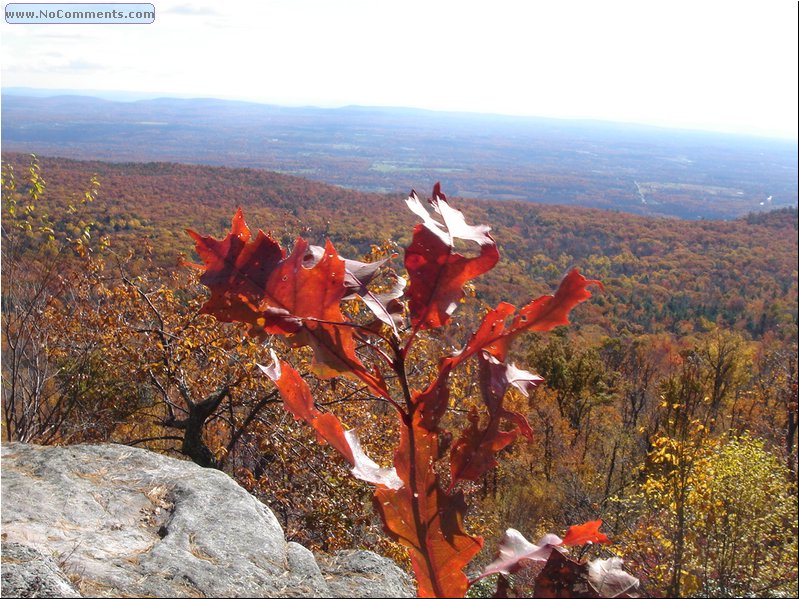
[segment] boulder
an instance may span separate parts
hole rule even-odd
[[[318,563],[325,574],[329,589],[334,597],[368,598],[397,597],[410,597],[414,596],[412,583],[407,574],[398,568],[393,562],[370,551],[356,550],[340,551],[332,555],[317,555]]]
[[[328,597],[414,596],[411,579],[391,561],[370,552],[348,552],[318,558],[301,545],[287,541],[274,514],[224,473],[138,448],[112,444],[50,447],[11,443],[2,446],[2,596],[20,596],[291,597],[305,596]]]
[[[59,597],[72,598],[81,596],[61,569],[51,557],[44,555],[31,547],[11,542],[2,542],[2,595],[8,597]]]

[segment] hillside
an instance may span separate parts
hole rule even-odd
[[[735,218],[751,212],[797,205],[797,154],[795,142],[607,123],[437,112],[392,108],[347,107],[338,109],[292,108],[219,100],[165,98],[124,102],[77,96],[29,97],[4,93],[2,140],[5,150],[40,153],[71,158],[145,162],[153,160],[212,165],[259,167],[364,191],[402,193],[422,182],[439,180],[452,195],[613,209],[639,214],[698,218]]]
[[[789,208],[723,221],[653,218],[591,208],[457,198],[435,201],[444,224],[433,223],[421,204],[409,211],[404,196],[355,191],[265,170],[162,163],[89,162],[8,154],[3,162],[2,439],[52,445],[113,442],[181,455],[206,468],[221,469],[272,509],[288,540],[316,550],[371,549],[414,571],[422,594],[461,595],[471,576],[492,561],[508,526],[533,540],[548,532],[595,544],[570,550],[571,557],[623,557],[625,571],[652,596],[796,596],[797,364],[797,210]],[[434,540],[448,534],[470,549],[456,567],[429,555],[420,571],[421,535]],[[512,580],[515,596],[527,596],[543,582],[531,571]],[[430,580],[453,573],[457,591],[430,593]],[[391,269],[337,261],[336,255],[374,262],[391,257]],[[235,209],[240,206],[250,227],[274,233],[253,238]],[[335,245],[320,253],[305,250],[327,238]],[[419,181],[419,193],[426,197],[432,181]],[[490,594],[496,579],[484,578],[480,585]],[[736,543],[759,550],[728,553]],[[185,262],[203,263],[201,276]]]
[[[581,323],[598,325],[606,334],[671,332],[685,334],[717,320],[757,337],[770,330],[782,336],[794,335],[797,319],[797,211],[785,210],[729,221],[678,221],[576,207],[553,206],[514,201],[454,200],[476,222],[489,222],[502,254],[500,264],[478,288],[481,297],[491,304],[505,297],[549,291],[569,267],[577,266],[589,276],[602,279],[607,289],[581,316]],[[101,182],[101,199],[90,207],[100,233],[113,233],[117,251],[148,241],[159,264],[175,265],[179,254],[191,254],[192,247],[185,228],[221,235],[228,230],[232,213],[241,205],[251,226],[273,231],[288,246],[299,233],[318,243],[329,237],[343,255],[355,257],[367,254],[374,243],[394,242],[399,247],[407,245],[414,218],[402,202],[407,193],[388,195],[354,191],[260,169],[236,169],[161,163],[111,163],[42,158],[42,167],[49,185],[48,196],[56,199],[85,188],[94,172]],[[6,158],[20,167],[28,158],[7,153]],[[418,192],[428,195],[432,180],[420,180]]]

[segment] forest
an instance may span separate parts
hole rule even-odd
[[[8,150],[75,158],[142,162],[151,161],[262,168],[363,191],[405,194],[412,188],[438,180],[454,196],[601,208],[646,215],[702,219],[728,219],[778,208],[798,206],[797,150],[795,141],[647,127],[639,125],[373,107],[346,107],[335,109],[275,106],[222,100],[165,98],[128,102],[61,94],[49,98],[18,95],[4,90],[2,144]]]
[[[106,163],[8,153],[3,156],[2,243],[3,440],[65,444],[116,441],[182,456],[221,469],[274,509],[289,538],[318,549],[373,548],[415,572],[421,595],[542,596],[550,561],[545,564],[514,534],[536,541],[561,534],[569,564],[616,564],[637,580],[637,596],[794,596],[797,589],[797,209],[753,213],[733,220],[674,220],[590,208],[461,198],[435,189],[434,180],[419,180],[416,192],[378,195],[263,170],[156,163]],[[310,273],[344,279],[321,313],[307,302],[276,304],[254,294],[237,274],[251,268],[260,289],[284,298],[263,265],[272,259],[278,273],[294,259],[308,295],[321,284]],[[424,548],[418,528],[398,525],[404,509],[441,506],[441,533],[459,552],[457,581],[440,576],[439,554]],[[406,487],[437,489],[424,505],[391,486],[397,474]],[[220,253],[237,251],[248,266],[229,274]],[[497,564],[496,552],[526,546],[526,555]],[[374,505],[364,476],[362,453],[375,458],[366,480],[377,486]],[[452,467],[428,467],[419,447],[432,463],[447,452]],[[335,431],[357,430],[357,444]]]

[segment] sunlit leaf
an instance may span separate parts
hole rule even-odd
[[[623,559],[616,557],[605,559],[597,559],[588,563],[588,581],[592,588],[597,592],[600,597],[618,597],[625,594],[629,597],[630,592],[638,588],[639,580],[626,572],[622,569]]]
[[[554,295],[548,295],[537,298],[517,311],[513,305],[503,302],[486,314],[477,330],[471,337],[462,351],[443,360],[453,368],[481,350],[489,353],[499,360],[504,361],[511,343],[520,333],[528,331],[549,331],[557,326],[569,324],[568,315],[575,306],[591,297],[587,287],[593,285],[602,286],[599,281],[587,279],[574,268],[563,280]],[[510,324],[506,322],[511,316],[515,316]]]
[[[582,545],[590,543],[611,543],[610,539],[603,533],[599,532],[599,528],[604,522],[600,519],[593,521],[589,521],[580,525],[574,525],[569,528],[563,539],[563,544],[568,546],[575,545]]]
[[[306,422],[315,430],[319,439],[330,444],[353,466],[356,462],[355,457],[340,421],[333,414],[320,412],[315,406],[310,389],[300,374],[287,362],[279,360],[273,350],[270,350],[273,362],[270,366],[258,365],[262,372],[268,376],[277,386],[286,408],[296,419]]]
[[[400,490],[378,489],[375,494],[375,505],[383,520],[385,529],[390,536],[408,548],[417,580],[419,597],[463,597],[468,587],[468,579],[462,570],[482,548],[482,539],[468,535],[462,526],[466,507],[461,491],[450,495],[442,490],[432,465],[438,457],[438,435],[425,429],[416,417],[411,426],[401,426],[401,440],[395,455],[397,474],[404,484]]]
[[[381,467],[377,464],[363,452],[358,436],[352,429],[344,432],[345,437],[349,444],[354,458],[354,464],[351,471],[354,476],[359,479],[373,484],[380,485],[393,490],[398,490],[403,486],[403,482],[399,479],[395,468],[391,468]]]
[[[381,468],[365,454],[355,431],[345,431],[340,421],[332,413],[322,413],[315,407],[310,389],[300,374],[286,362],[278,359],[274,350],[270,350],[273,362],[270,366],[258,365],[262,372],[268,376],[277,386],[287,410],[298,420],[304,421],[316,431],[318,438],[334,447],[352,465],[352,473],[355,477],[370,483],[384,486],[390,489],[399,489],[403,483],[398,477],[395,468]]]
[[[345,264],[328,241],[321,255],[313,255],[306,240],[298,238],[291,254],[287,256],[275,240],[260,231],[253,242],[240,208],[234,217],[230,234],[222,241],[189,232],[205,265],[200,281],[211,289],[211,297],[202,310],[226,322],[236,321],[249,324],[249,332],[262,337],[267,333],[286,335],[293,346],[310,345],[314,350],[313,372],[323,378],[345,375],[360,379],[376,394],[388,397],[388,392],[381,376],[367,370],[356,353],[352,326],[341,312],[340,303],[347,292]]]
[[[503,400],[506,392],[511,384],[522,386],[525,390],[537,383],[541,378],[514,367],[503,364],[488,354],[483,352],[479,359],[479,380],[483,401],[488,411],[488,420],[484,427],[480,426],[478,413],[474,408],[469,415],[470,423],[453,446],[450,457],[452,481],[465,480],[476,480],[487,471],[497,465],[496,454],[514,441],[520,433],[532,441],[533,433],[523,414],[506,410],[503,406]],[[504,420],[514,425],[510,430],[503,430],[499,427]]]
[[[497,573],[510,574],[518,570],[523,564],[523,560],[544,562],[548,560],[553,548],[561,544],[562,540],[556,535],[550,533],[543,536],[537,544],[530,543],[518,530],[509,527],[501,539],[497,558],[481,572],[481,577]]]
[[[406,202],[413,212],[423,218],[423,223],[415,227],[411,245],[406,249],[404,262],[410,278],[410,284],[406,293],[408,299],[411,322],[415,329],[427,329],[441,326],[446,323],[464,296],[463,284],[492,269],[500,257],[495,242],[488,233],[489,228],[483,225],[475,226],[467,225],[462,214],[449,206],[437,183],[430,202],[438,214],[442,216],[443,222],[439,222],[430,215],[414,192]],[[479,256],[468,258],[455,251],[455,240],[460,238],[479,243]]]

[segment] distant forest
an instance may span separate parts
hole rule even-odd
[[[689,333],[717,320],[759,338],[768,330],[790,336],[797,323],[797,210],[791,208],[751,215],[731,221],[675,221],[586,208],[554,206],[515,201],[455,200],[459,207],[467,206],[475,220],[490,223],[501,250],[501,261],[477,290],[489,304],[509,295],[540,293],[556,284],[568,267],[576,266],[605,283],[606,291],[580,314],[582,323],[593,323],[605,333]],[[413,217],[404,207],[405,194],[381,194],[353,191],[258,169],[235,169],[163,163],[111,163],[42,158],[42,166],[48,177],[48,196],[62,203],[97,173],[104,200],[89,207],[98,234],[112,234],[120,250],[147,241],[159,266],[174,266],[180,254],[191,254],[191,245],[183,232],[187,228],[221,234],[229,228],[231,214],[241,205],[253,222],[279,236],[288,246],[299,233],[319,244],[329,237],[344,256],[365,256],[374,243],[408,244]],[[20,166],[28,159],[25,155],[7,154],[3,157]]]
[[[68,158],[125,161],[175,161],[184,163],[263,168],[362,191],[402,193],[413,187],[438,181],[455,196],[602,208],[639,214],[688,218],[731,219],[753,212],[797,206],[797,142],[608,123],[433,112],[407,109],[349,107],[337,109],[291,108],[209,99],[163,99],[122,102],[75,96],[29,97],[3,94],[2,143],[7,151],[35,152]]]

